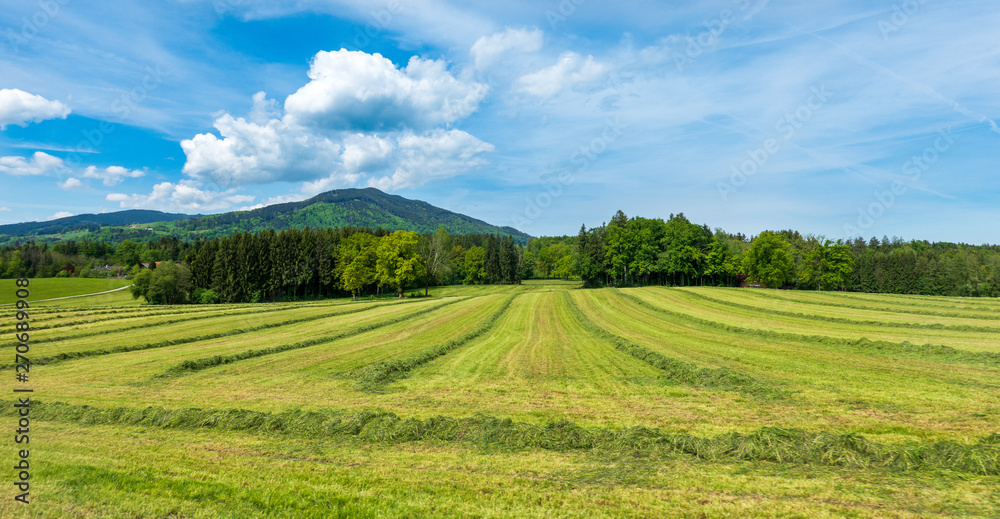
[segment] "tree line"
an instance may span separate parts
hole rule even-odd
[[[451,236],[443,227],[430,236],[411,232],[348,228],[266,230],[258,233],[246,232],[196,243],[188,249],[181,264],[169,263],[153,269],[138,270],[132,294],[155,303],[175,304],[189,301],[203,303],[241,303],[274,300],[349,295],[353,297],[391,293],[401,298],[407,289],[423,286],[425,295],[431,285],[462,283],[514,284],[522,280],[523,254],[512,238],[493,235],[473,235]]]
[[[432,234],[353,227],[251,232],[192,242],[167,237],[144,242],[124,241],[115,246],[97,241],[31,242],[0,248],[0,278],[110,275],[101,269],[106,265],[126,267],[118,272],[136,276],[137,293],[153,302],[236,302],[391,293],[400,294],[406,289],[444,284],[512,284],[531,278],[580,279],[585,286],[686,285],[738,286],[759,284],[765,287],[957,296],[1000,296],[1000,247],[881,238],[832,241],[790,230],[765,231],[752,238],[690,222],[682,213],[666,219],[631,217],[619,211],[609,222],[571,236],[537,238],[522,247],[512,237],[489,234],[450,235],[442,228]],[[161,266],[144,275],[139,265],[153,266],[159,261]]]
[[[904,241],[898,238],[840,240],[834,241],[789,230],[763,232],[752,238],[691,223],[682,213],[666,219],[629,218],[619,210],[608,223],[588,230],[584,225],[576,237],[563,237],[562,242],[571,249],[570,274],[579,277],[586,286],[679,285],[705,285],[736,286],[744,284],[783,288],[956,296],[1000,296],[1000,246]]]

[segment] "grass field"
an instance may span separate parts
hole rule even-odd
[[[85,278],[42,278],[31,280],[28,288],[30,292],[28,302],[43,300],[100,293],[124,287],[131,284],[131,280],[117,279]],[[136,304],[127,290],[121,290],[116,292],[85,297],[75,297],[58,301],[45,301],[44,306],[66,306],[81,307],[101,305],[123,305]],[[17,299],[15,293],[17,288],[13,279],[0,280],[0,305],[15,303]]]
[[[996,517],[1000,510],[1000,300],[704,288],[577,289],[571,282],[537,282],[515,287],[449,287],[432,290],[432,298],[167,308],[97,301],[37,308],[32,317],[32,505],[0,501],[2,517]],[[13,308],[0,306],[0,328],[10,359],[0,369],[13,386]],[[39,291],[87,293],[82,285],[44,287],[39,279]],[[0,420],[16,427],[13,406],[5,406]],[[9,439],[9,459],[14,463],[15,444]]]

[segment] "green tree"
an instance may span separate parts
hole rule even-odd
[[[795,278],[795,269],[794,260],[789,251],[789,245],[781,235],[770,231],[764,231],[752,241],[751,245],[744,258],[743,263],[744,270],[751,280],[758,281],[768,287],[781,288],[788,282]]]
[[[148,302],[149,300],[148,295],[152,280],[152,271],[148,269],[142,269],[135,273],[134,274],[133,283],[130,289],[133,299],[137,299],[142,296]]]
[[[115,248],[114,259],[118,265],[126,266],[126,267],[140,263],[140,254],[142,250],[142,245],[128,240],[124,240]]]
[[[817,290],[825,290],[844,289],[853,272],[854,266],[854,260],[851,254],[849,246],[842,244],[839,239],[835,244],[831,240],[826,240],[822,243],[816,243],[808,255],[804,258],[803,265],[799,273],[800,281],[817,286]]]
[[[420,238],[420,254],[423,260],[425,275],[425,296],[428,295],[431,282],[438,283],[452,271],[452,243],[451,236],[442,224],[432,236]]]
[[[476,246],[469,249],[465,254],[463,263],[466,274],[465,284],[481,284],[485,282],[485,272],[484,268],[485,260],[485,251],[483,247]]]
[[[422,261],[416,251],[416,247],[419,240],[417,233],[412,231],[397,231],[381,239],[376,251],[376,281],[382,286],[387,286],[395,289],[398,297],[402,298],[404,289],[424,274]]]
[[[336,276],[340,281],[340,286],[351,293],[354,300],[365,286],[372,284],[375,280],[376,250],[379,240],[371,234],[364,232],[357,232],[341,240],[337,248]]]
[[[193,288],[191,273],[185,267],[176,265],[172,260],[164,263],[155,270],[144,269],[136,275],[131,291],[133,298],[143,297],[148,302],[152,304],[165,304],[170,305],[186,303]]]

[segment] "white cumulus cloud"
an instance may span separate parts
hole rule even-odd
[[[382,190],[417,187],[432,180],[454,176],[469,168],[484,165],[485,161],[479,154],[494,151],[494,146],[484,142],[465,132],[458,130],[438,130],[424,135],[407,134],[401,137],[398,143],[400,159],[393,169],[392,174],[376,179],[370,179],[368,185]]]
[[[18,89],[0,89],[0,131],[10,124],[24,126],[31,122],[40,122],[45,120],[58,118],[65,119],[71,111],[67,106],[58,101],[51,101],[41,96],[32,94]]]
[[[99,169],[94,166],[89,166],[83,171],[82,177],[102,180],[104,186],[113,186],[119,184],[126,178],[139,178],[145,176],[145,171],[141,170],[130,170],[126,168],[118,166],[111,166],[103,169]]]
[[[314,194],[326,190],[357,185],[380,177],[379,185],[414,188],[430,180],[461,174],[485,163],[480,154],[494,150],[492,146],[463,131],[450,129],[451,124],[477,110],[486,90],[485,85],[455,79],[444,62],[413,57],[402,69],[380,55],[342,50],[318,53],[309,71],[310,82],[285,99],[283,115],[278,104],[261,91],[254,95],[252,108],[247,118],[222,113],[213,123],[219,134],[204,133],[180,142],[187,158],[182,173],[197,182],[210,182],[223,188],[278,182],[299,182],[302,194]]]
[[[184,140],[180,143],[188,159],[181,171],[195,179],[209,181],[224,187],[249,184],[263,184],[278,181],[294,181],[311,180],[329,173],[337,167],[341,145],[327,137],[288,123],[283,119],[272,119],[262,124],[225,114],[215,120],[215,127],[219,131],[221,139],[212,134],[200,134],[189,140]]]
[[[45,220],[52,220],[69,217],[74,216],[74,214],[69,212],[64,211],[59,211]]]
[[[63,160],[57,157],[38,151],[33,154],[30,159],[18,156],[12,156],[0,157],[0,172],[16,176],[35,176],[46,175],[64,168],[64,164]]]
[[[8,207],[4,206],[5,207],[0,207],[0,212],[9,212],[13,210]]]
[[[234,203],[247,203],[253,201],[254,197],[247,195],[235,195],[234,190],[216,191],[202,189],[201,183],[193,180],[182,180],[178,183],[163,182],[154,186],[151,193],[147,195],[137,194],[111,193],[106,196],[106,200],[119,203],[121,208],[152,209],[165,211],[184,212],[188,213],[229,209]]]
[[[480,37],[470,49],[476,68],[481,70],[491,65],[504,55],[513,52],[527,53],[539,51],[543,44],[543,32],[536,28],[529,29],[523,28],[519,29],[507,28],[503,31],[492,35]]]
[[[582,84],[593,82],[602,78],[609,67],[595,61],[593,56],[589,55],[585,58],[573,52],[564,52],[555,65],[523,76],[518,81],[519,90],[541,98],[549,98],[563,90]]]
[[[62,182],[58,183],[59,188],[65,190],[73,190],[82,188],[85,185],[80,180],[76,178],[71,177]]]
[[[284,106],[289,118],[299,124],[330,129],[371,131],[407,128],[424,128],[451,123],[474,112],[487,91],[487,85],[458,80],[449,72],[444,61],[422,59],[415,56],[410,59],[406,67],[399,69],[389,60],[380,55],[342,49],[334,52],[319,52],[313,60],[308,74],[311,81],[286,99]]]

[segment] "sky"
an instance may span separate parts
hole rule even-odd
[[[728,0],[685,2],[566,0],[487,2],[435,0],[299,0],[292,2],[237,0],[93,1],[33,0],[5,3],[0,28],[0,224],[133,209],[209,214],[301,200],[332,189],[373,187],[538,236],[572,234],[610,220],[615,211],[656,219],[682,212],[692,222],[751,236],[766,230],[792,229],[834,240],[872,236],[979,244],[1000,242],[1000,20],[995,0],[817,1]]]

